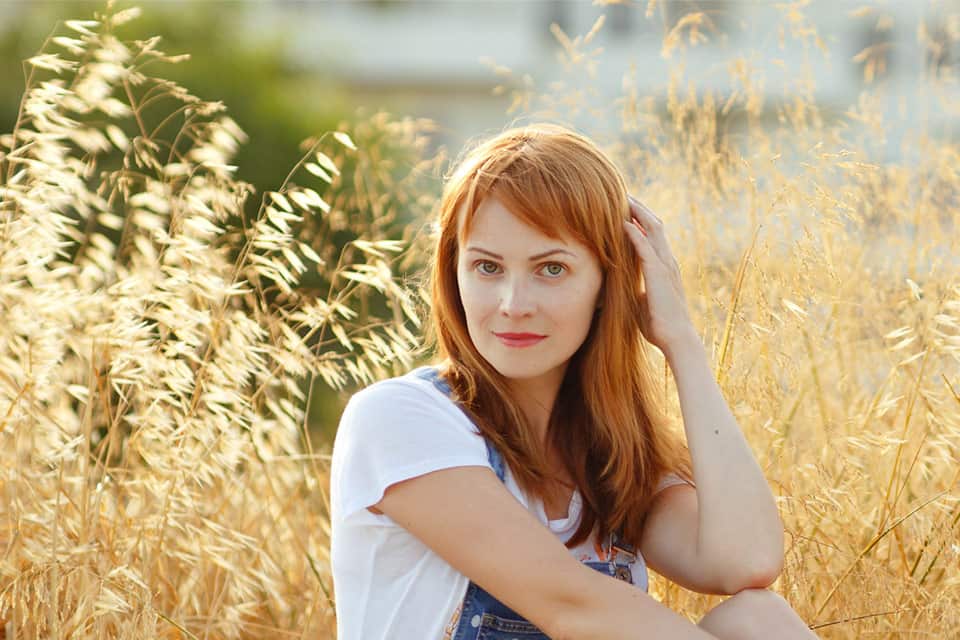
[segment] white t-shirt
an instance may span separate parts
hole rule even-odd
[[[369,512],[367,507],[377,503],[391,484],[444,468],[463,466],[490,466],[483,436],[456,404],[430,381],[411,373],[379,382],[353,395],[343,413],[333,446],[330,482],[331,518],[331,560],[339,640],[440,640],[449,636],[470,580],[386,515]],[[504,484],[511,494],[564,543],[576,532],[582,504],[579,491],[574,491],[566,519],[548,520],[541,500],[525,495],[506,466]],[[580,561],[597,561],[602,551],[595,532],[587,541],[570,550]],[[640,553],[631,570],[638,588],[646,588],[647,571]],[[684,481],[672,475],[663,479],[658,490]]]

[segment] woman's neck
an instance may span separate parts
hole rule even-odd
[[[515,400],[523,413],[530,422],[538,436],[539,442],[546,446],[546,434],[553,407],[562,382],[566,367],[562,367],[535,378],[517,379],[510,379],[509,384]]]

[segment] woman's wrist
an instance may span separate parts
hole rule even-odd
[[[692,356],[696,357],[702,354],[705,356],[705,348],[701,338],[692,325],[689,328],[683,331],[664,345],[662,350],[668,363],[672,367],[678,361],[686,359]]]

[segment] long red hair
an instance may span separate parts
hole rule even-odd
[[[571,548],[587,539],[597,524],[602,539],[611,531],[619,531],[626,541],[639,546],[645,514],[662,473],[673,472],[692,481],[689,451],[679,435],[668,428],[664,410],[658,399],[649,348],[640,333],[638,299],[642,279],[639,261],[621,223],[629,216],[627,189],[618,169],[587,137],[554,124],[535,124],[506,130],[469,151],[445,183],[440,207],[437,240],[431,268],[431,335],[444,379],[484,436],[499,450],[518,483],[527,493],[543,497],[552,493],[555,479],[535,431],[510,394],[507,382],[479,353],[470,339],[457,282],[458,251],[484,198],[492,194],[524,222],[553,238],[566,233],[594,251],[604,274],[598,309],[586,340],[571,359],[551,413],[547,431],[547,439],[584,498],[580,526],[566,545]]]

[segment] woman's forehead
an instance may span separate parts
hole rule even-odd
[[[526,259],[558,249],[566,251],[566,258],[588,258],[592,253],[590,248],[577,240],[573,235],[558,225],[545,230],[531,224],[526,220],[512,212],[501,200],[486,200],[475,212],[467,233],[463,234],[463,225],[458,236],[458,244],[464,253],[475,248],[507,258]]]
[[[513,210],[501,199],[494,196],[488,196],[475,208],[473,215],[467,218],[464,206],[458,217],[458,237],[462,243],[469,238],[481,237],[492,240],[502,239],[508,240],[513,236],[519,235],[528,240],[534,238],[554,242],[570,243],[575,241],[571,233],[560,224],[540,224],[542,220],[529,220],[520,213]]]

